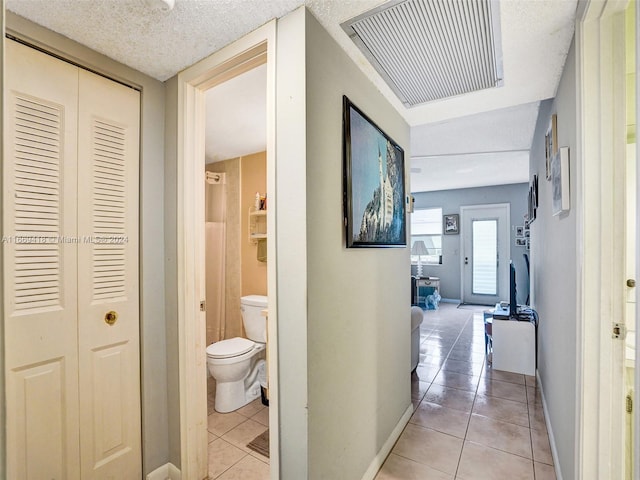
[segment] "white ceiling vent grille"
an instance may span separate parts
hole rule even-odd
[[[435,100],[502,85],[502,61],[498,2],[494,0],[405,0],[390,2],[344,23],[342,27],[363,52],[404,104],[409,107]]]

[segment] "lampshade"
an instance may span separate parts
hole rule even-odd
[[[418,240],[416,241],[415,241],[412,247],[411,252],[412,255],[428,255],[428,251],[423,240]]]

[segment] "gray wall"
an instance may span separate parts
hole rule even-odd
[[[10,12],[6,12],[7,29],[46,49],[51,49],[83,65],[111,77],[140,86],[142,90],[140,180],[140,315],[142,410],[143,469],[145,474],[168,462],[168,444],[167,375],[164,300],[164,231],[163,210],[156,207],[164,202],[163,184],[164,180],[164,85],[160,82],[150,78],[70,40],[32,23]]]
[[[577,181],[580,164],[575,158],[577,146],[576,121],[577,117],[576,96],[577,85],[575,43],[573,43],[568,55],[555,100],[542,102],[531,151],[530,173],[539,175],[539,200],[538,219],[531,225],[532,245],[531,255],[533,286],[533,306],[538,311],[540,319],[538,331],[538,371],[543,388],[550,423],[558,454],[557,464],[564,479],[575,479],[576,421],[576,384],[578,376],[576,361],[579,318],[576,309],[578,295],[576,282],[578,237],[577,232]],[[570,171],[571,209],[568,213],[552,217],[551,202],[551,183],[545,180],[545,164],[544,137],[552,113],[557,113],[558,146],[570,146]]]
[[[405,149],[405,169],[408,169],[409,126],[311,14],[306,12],[306,164],[307,306],[309,479],[361,479],[410,404],[410,317],[409,248],[346,249],[344,228],[342,224],[342,96],[346,95],[385,132]]]
[[[164,182],[165,196],[164,200],[165,230],[164,234],[165,252],[164,264],[165,268],[165,307],[167,355],[167,398],[168,404],[169,462],[181,469],[180,397],[179,368],[179,334],[178,329],[177,242],[177,143],[178,133],[177,129],[178,87],[177,76],[165,81],[166,88],[165,109],[166,113],[165,126],[165,173]]]
[[[524,225],[523,215],[527,212],[528,184],[517,184],[439,191],[414,193],[415,201],[415,209],[432,208],[442,208],[443,215],[450,214],[460,214],[460,206],[503,203],[509,203],[511,219],[510,255],[516,268],[518,303],[525,304],[529,288],[529,279],[523,254],[528,253],[524,247],[515,246],[515,227]],[[443,257],[441,265],[423,265],[423,275],[440,277],[440,295],[445,299],[461,300],[461,235],[443,235]]]

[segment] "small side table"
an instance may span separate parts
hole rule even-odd
[[[435,292],[439,292],[439,277],[422,277],[414,276],[413,279],[415,287],[414,292],[413,304],[417,305],[424,304],[426,308],[426,297],[431,294]]]

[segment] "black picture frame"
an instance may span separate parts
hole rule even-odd
[[[448,214],[443,216],[443,234],[447,235],[450,234],[454,235],[459,234],[459,214]]]
[[[347,248],[388,247],[403,247],[407,245],[404,150],[355,105],[347,97],[343,95],[343,186],[344,220]]]

